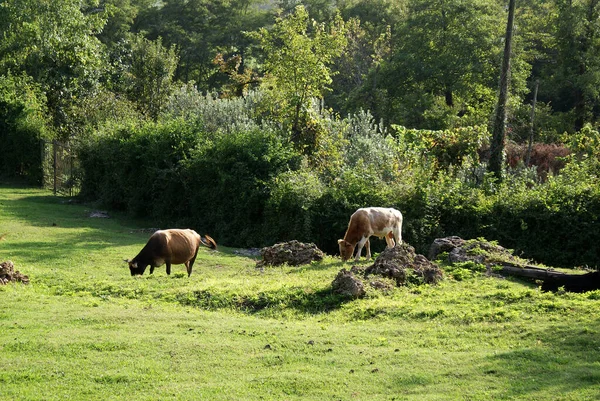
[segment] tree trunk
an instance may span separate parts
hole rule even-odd
[[[535,83],[534,94],[532,103],[532,107],[530,123],[530,133],[527,152],[525,161],[525,165],[529,167],[532,150],[534,135],[534,126],[535,110],[537,99],[538,90],[539,84],[539,80],[536,80]]]
[[[508,90],[510,74],[510,61],[514,20],[515,0],[510,0],[507,26],[506,30],[505,45],[500,81],[499,97],[494,120],[489,163],[488,170],[494,174],[498,180],[502,179],[503,160],[505,135],[506,108],[508,97]]]
[[[453,98],[453,94],[452,90],[448,89],[445,92],[445,101],[447,106],[452,107],[454,106]]]

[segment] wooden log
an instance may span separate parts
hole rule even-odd
[[[500,265],[501,269],[496,273],[506,276],[511,276],[522,277],[544,281],[541,287],[542,291],[550,291],[554,292],[562,288],[566,291],[573,292],[586,292],[600,289],[600,272],[596,271],[584,274],[570,274],[528,265],[520,266],[504,262]]]

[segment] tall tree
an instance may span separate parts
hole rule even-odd
[[[132,39],[131,57],[126,75],[128,83],[127,92],[131,100],[137,104],[140,111],[153,120],[157,119],[174,87],[173,77],[178,61],[174,45],[168,49],[163,46],[160,38],[154,41],[149,40],[138,34]]]
[[[258,40],[266,55],[265,65],[266,75],[263,84],[286,126],[291,130],[293,141],[301,147],[308,144],[302,138],[303,122],[306,122],[311,104],[313,98],[321,98],[332,81],[330,67],[335,57],[340,55],[346,45],[345,24],[339,15],[328,25],[311,20],[304,6],[297,6],[293,14],[278,18],[274,27],[270,30],[263,28],[250,35]]]
[[[513,32],[515,8],[515,0],[509,0],[508,19],[506,28],[505,45],[501,71],[500,76],[500,84],[498,102],[493,123],[492,138],[490,150],[490,159],[488,167],[489,171],[493,173],[498,180],[502,179],[503,162],[506,122],[506,108],[508,99],[508,95],[510,76],[510,66]]]
[[[548,76],[548,84],[543,85],[551,90],[552,103],[557,111],[566,112],[572,112],[574,116],[573,129],[578,130],[582,128],[586,122],[597,121],[600,116],[600,35],[600,0],[556,0],[558,12],[556,20],[556,43],[555,62],[545,71]],[[540,93],[543,100],[548,94]]]
[[[217,54],[223,54],[225,59],[238,55],[241,61],[239,73],[243,74],[251,42],[243,31],[253,31],[267,24],[272,16],[269,10],[262,7],[259,0],[163,0],[141,12],[136,19],[134,30],[143,34],[148,38],[154,40],[161,37],[166,46],[176,45],[178,49],[179,61],[174,79],[186,82],[194,81],[201,90],[210,91],[223,82],[223,77],[218,66],[212,62]]]

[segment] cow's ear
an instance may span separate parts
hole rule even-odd
[[[339,239],[338,242],[338,244],[341,244],[345,241],[343,239]]]
[[[128,259],[124,259],[122,260],[126,263],[129,263],[131,261]]]

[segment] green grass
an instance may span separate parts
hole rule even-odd
[[[0,186],[0,235],[7,234],[0,244],[0,261],[11,259],[17,269],[31,278],[31,285],[12,284],[0,287],[0,400],[393,400],[600,400],[600,291],[585,294],[543,293],[534,285],[518,281],[487,278],[478,273],[463,271],[459,280],[448,278],[436,286],[404,287],[384,293],[371,289],[363,300],[345,300],[330,293],[330,282],[344,265],[330,256],[324,262],[298,268],[281,267],[256,270],[254,260],[234,255],[233,250],[221,245],[217,253],[202,249],[189,279],[183,265],[175,266],[169,278],[163,265],[151,276],[131,277],[123,259],[135,256],[150,235],[138,230],[153,225],[115,214],[109,219],[88,218],[93,207],[66,202],[41,190]]]

